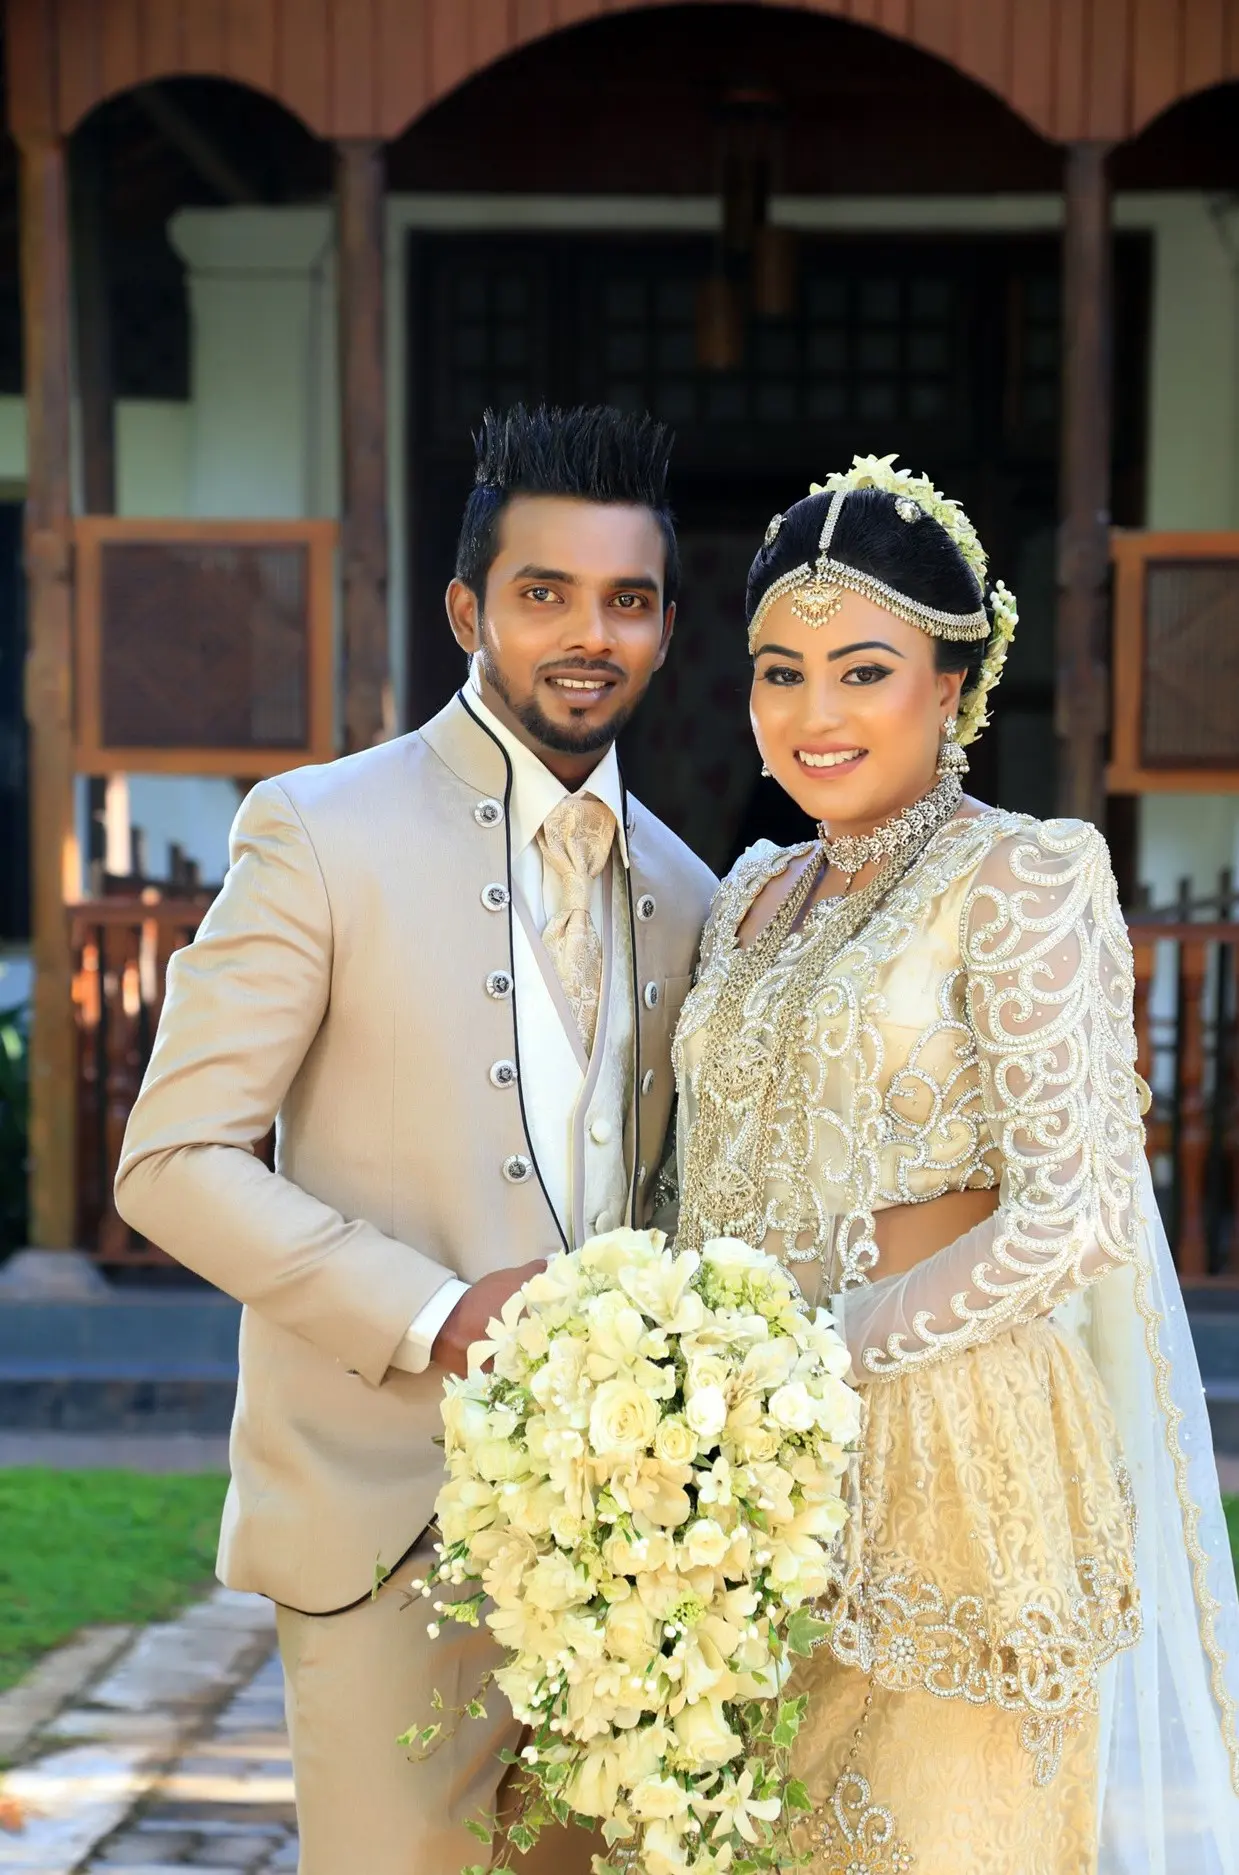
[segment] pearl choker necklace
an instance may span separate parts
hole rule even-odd
[[[927,841],[956,813],[963,797],[962,786],[958,774],[948,774],[940,779],[926,795],[866,835],[831,838],[826,821],[818,824],[826,863],[851,878],[869,864],[883,865],[892,860],[898,861],[912,848]]]

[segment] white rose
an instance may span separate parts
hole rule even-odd
[[[727,1722],[722,1703],[706,1698],[684,1707],[673,1722],[676,1739],[681,1753],[694,1770],[714,1769],[736,1757],[743,1749],[742,1741],[731,1729]]]
[[[443,1421],[450,1443],[454,1441],[464,1445],[471,1445],[487,1437],[490,1426],[490,1415],[484,1402],[477,1397],[478,1382],[452,1378],[447,1383],[441,1408]]]
[[[514,1480],[527,1472],[526,1455],[522,1445],[514,1442],[487,1438],[477,1445],[472,1454],[472,1466],[477,1475],[490,1482]]]
[[[697,1519],[682,1538],[681,1550],[691,1567],[715,1568],[729,1550],[729,1538],[717,1522],[709,1518]]]
[[[853,1444],[859,1436],[861,1420],[862,1406],[859,1392],[839,1382],[833,1382],[826,1387],[822,1398],[816,1402],[816,1424],[829,1440],[839,1445]]]
[[[648,1824],[642,1843],[642,1867],[646,1875],[682,1875],[689,1866],[685,1839],[672,1819],[657,1819]]]
[[[740,1239],[732,1237],[711,1239],[702,1247],[702,1260],[724,1274],[742,1274],[752,1270],[765,1268],[771,1261],[766,1254]]]
[[[725,1391],[732,1377],[733,1370],[730,1362],[723,1356],[710,1353],[694,1353],[689,1357],[686,1379],[686,1394],[690,1396],[695,1392],[710,1387]]]
[[[716,1439],[727,1421],[727,1403],[721,1387],[714,1385],[706,1385],[691,1393],[686,1405],[685,1416],[690,1427],[701,1439]]]
[[[605,1625],[605,1638],[608,1651],[614,1658],[628,1662],[639,1662],[644,1666],[655,1650],[657,1639],[657,1628],[653,1617],[639,1598],[631,1598],[612,1604],[607,1613]]]
[[[604,1383],[597,1391],[590,1411],[589,1430],[591,1447],[599,1456],[632,1457],[645,1451],[657,1428],[659,1418],[658,1403],[632,1382],[616,1379]]]
[[[634,1815],[644,1821],[669,1820],[682,1815],[688,1808],[688,1792],[672,1778],[656,1777],[643,1780],[629,1795],[629,1807]]]
[[[817,1424],[819,1403],[813,1400],[803,1382],[795,1381],[779,1387],[769,1400],[768,1413],[777,1425],[787,1430],[803,1432]]]
[[[525,1596],[534,1607],[553,1612],[590,1600],[593,1588],[585,1571],[577,1567],[568,1556],[557,1551],[541,1558],[525,1578]]]
[[[682,1465],[689,1463],[697,1455],[698,1439],[681,1415],[673,1415],[662,1420],[657,1429],[654,1439],[654,1452],[656,1457],[669,1464]]]

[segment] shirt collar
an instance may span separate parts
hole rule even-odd
[[[509,811],[513,857],[535,840],[549,813],[570,794],[568,790],[482,699],[476,674],[471,667],[468,687],[470,708],[507,753],[512,767],[512,788]],[[610,808],[616,823],[618,848],[626,869],[630,864],[625,817],[625,801],[614,744],[576,792],[591,795]]]

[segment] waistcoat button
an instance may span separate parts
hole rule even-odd
[[[489,1079],[496,1088],[505,1088],[516,1084],[518,1077],[518,1071],[515,1062],[507,1059],[496,1061],[489,1070]]]
[[[639,1187],[644,1184],[647,1176],[647,1167],[643,1163],[639,1168],[637,1176],[637,1183]]]
[[[513,1154],[503,1162],[502,1173],[506,1181],[512,1184],[522,1184],[532,1176],[533,1167],[529,1158],[521,1154]]]
[[[647,1096],[652,1092],[655,1082],[655,1071],[649,1068],[642,1077],[641,1088],[641,1092],[643,1096]]]
[[[492,999],[501,1000],[508,998],[512,994],[513,984],[511,973],[505,970],[497,970],[490,973],[486,979],[486,992]]]
[[[655,916],[656,908],[656,900],[651,894],[645,894],[638,899],[635,910],[637,918],[644,922],[651,920]]]
[[[502,803],[489,796],[479,801],[472,810],[476,823],[483,827],[492,827],[502,822],[504,815]]]
[[[492,883],[487,885],[482,889],[481,900],[486,909],[493,912],[500,912],[506,909],[510,901],[510,894],[507,887],[501,883]]]
[[[645,986],[644,995],[644,1002],[647,1009],[653,1010],[658,1006],[660,999],[660,991],[657,982],[650,982]]]
[[[617,1216],[608,1210],[604,1210],[597,1217],[594,1224],[595,1233],[601,1234],[616,1228]]]
[[[613,1137],[613,1129],[611,1123],[604,1118],[600,1117],[592,1121],[589,1131],[591,1140],[598,1145],[607,1145]]]

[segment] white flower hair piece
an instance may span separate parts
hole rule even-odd
[[[959,503],[939,492],[927,476],[915,476],[907,468],[896,468],[897,454],[881,457],[855,455],[850,470],[829,475],[824,483],[811,483],[810,495],[873,488],[896,496],[901,503],[912,501],[945,529],[984,591],[988,573],[988,560],[974,525]],[[993,624],[980,674],[961,699],[956,740],[963,746],[974,741],[989,722],[987,698],[1000,680],[1018,617],[1016,597],[1000,579],[989,595]],[[901,519],[907,516],[901,504]]]

